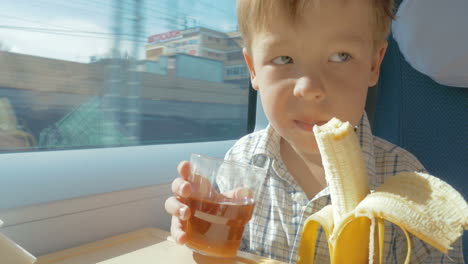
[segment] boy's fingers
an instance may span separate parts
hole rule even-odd
[[[186,243],[187,239],[187,236],[184,230],[184,223],[186,222],[183,222],[178,218],[174,216],[173,215],[171,222],[171,235],[176,242],[177,243],[182,245]]]
[[[187,161],[184,161],[180,162],[177,168],[179,175],[185,180],[187,180],[191,172],[190,171],[190,163]]]
[[[189,197],[191,193],[192,192],[190,183],[187,181],[181,178],[176,178],[172,183],[171,189],[174,194],[175,195],[183,197]]]
[[[172,186],[172,190],[174,194],[182,197],[186,198],[195,193],[199,196],[203,197],[208,196],[215,197],[218,193],[211,183],[209,179],[205,177],[199,175],[195,175],[191,178],[189,183],[188,179],[191,174],[190,163],[187,161],[183,161],[179,163],[179,164],[177,169],[181,177],[173,181]]]
[[[190,208],[186,205],[173,196],[168,198],[165,203],[165,208],[168,213],[182,220],[187,220],[190,216]]]

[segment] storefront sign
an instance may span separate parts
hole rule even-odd
[[[149,37],[148,38],[148,43],[156,43],[170,40],[182,38],[182,34],[180,30],[173,30],[175,31],[171,31],[159,34],[153,35]]]

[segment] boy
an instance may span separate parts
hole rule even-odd
[[[256,210],[244,233],[241,250],[287,262],[296,262],[298,244],[305,218],[329,204],[330,200],[320,156],[312,130],[313,125],[322,125],[334,116],[357,126],[357,130],[364,155],[372,189],[383,183],[385,178],[403,171],[424,171],[424,167],[408,152],[372,135],[364,108],[368,87],[374,86],[378,81],[380,65],[387,47],[386,37],[389,33],[393,4],[392,0],[309,0],[238,0],[237,5],[239,23],[245,46],[244,55],[250,73],[253,88],[259,92],[265,113],[270,123],[266,129],[243,137],[226,153],[226,158],[268,168],[268,172]],[[172,190],[176,196],[166,200],[166,210],[173,215],[171,233],[180,244],[185,242],[184,224],[190,214],[180,198],[190,196],[190,186],[186,180],[189,173],[189,164],[183,161],[178,168],[181,177],[173,181]],[[412,263],[463,263],[460,239],[455,243],[449,257],[443,255],[413,236]],[[403,263],[406,253],[406,243],[403,235],[397,227],[387,223],[386,236],[391,238],[385,244],[385,263]],[[329,263],[328,246],[323,233],[317,245],[315,259],[316,263]]]

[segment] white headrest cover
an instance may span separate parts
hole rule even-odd
[[[437,82],[444,85],[460,87],[468,87],[468,0],[404,0],[400,6],[392,26],[393,36],[398,43],[401,52],[410,65],[417,70],[427,75]]]

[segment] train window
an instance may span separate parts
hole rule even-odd
[[[251,130],[254,119],[248,109],[256,102],[249,87],[249,77],[241,54],[242,44],[236,21],[235,0],[216,1],[212,0],[162,0],[154,1],[132,0],[83,0],[75,1],[39,0],[35,1],[17,0],[3,3],[0,17],[0,152],[35,151],[92,148],[225,140],[238,138]]]

